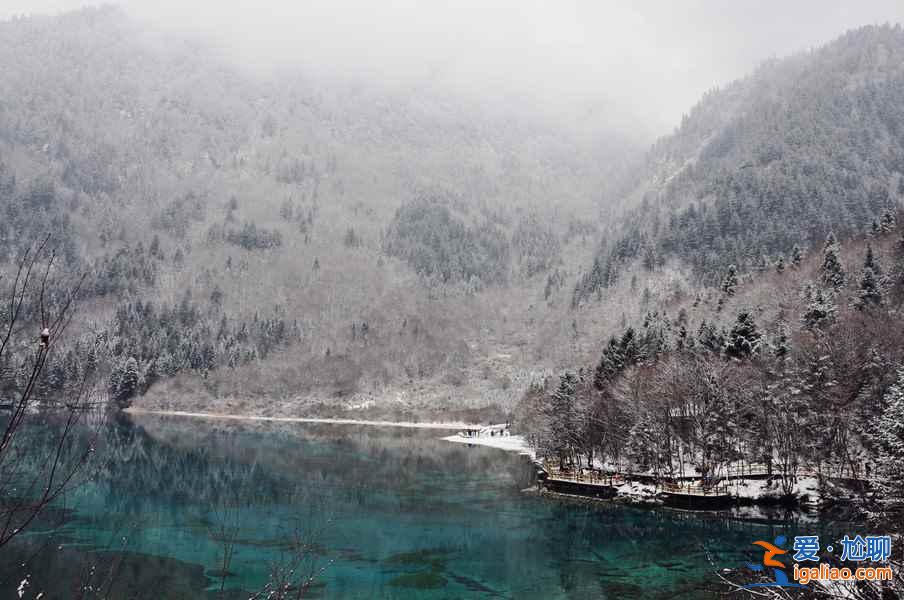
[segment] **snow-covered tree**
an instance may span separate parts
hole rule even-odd
[[[817,286],[809,285],[804,295],[807,304],[801,318],[804,328],[809,329],[813,329],[818,328],[830,322],[834,319],[836,309],[834,303],[831,298],[827,296],[821,288]]]
[[[887,207],[883,212],[880,221],[880,229],[882,233],[888,233],[896,229],[896,218],[893,210]]]
[[[728,270],[722,280],[720,288],[723,293],[726,297],[731,297],[735,295],[738,283],[737,268],[734,264],[728,266]]]
[[[114,400],[122,407],[128,406],[138,390],[140,377],[138,362],[134,357],[129,357],[122,366],[115,370],[115,379],[111,379],[111,387],[114,394]]]
[[[704,347],[713,352],[721,352],[724,341],[724,336],[719,332],[714,323],[709,323],[705,320],[702,321],[697,334],[697,341]]]
[[[897,381],[889,388],[884,397],[885,410],[879,422],[878,435],[881,446],[878,465],[882,474],[893,488],[899,493],[904,493],[904,367],[898,370]]]
[[[868,242],[864,265],[864,269],[871,269],[877,277],[881,277],[883,274],[883,270],[873,250],[872,244]]]
[[[759,350],[762,338],[750,313],[746,311],[743,311],[738,314],[736,322],[730,331],[726,342],[724,351],[727,356],[740,359],[749,357],[757,353]]]
[[[830,232],[827,237],[823,254],[823,262],[820,269],[820,276],[823,284],[828,287],[837,290],[843,287],[845,283],[845,272],[839,254],[839,245],[834,233]]]
[[[875,306],[882,303],[882,291],[880,281],[871,268],[864,268],[861,275],[858,288],[857,295],[854,301],[854,306],[860,310],[863,310],[871,306]]]
[[[772,347],[772,353],[779,362],[784,361],[788,356],[791,350],[790,343],[790,334],[788,324],[781,320],[778,325],[776,334],[773,340]]]
[[[579,432],[576,405],[576,392],[578,381],[574,373],[567,372],[560,379],[558,387],[550,396],[544,410],[547,423],[547,431],[544,450],[548,455],[555,456],[558,460],[560,468],[564,468],[566,464],[570,462],[574,455],[575,437]]]
[[[868,244],[863,269],[859,281],[857,293],[853,303],[856,308],[863,310],[871,306],[875,306],[881,304],[883,300],[883,287],[882,268],[874,254],[871,244]]]

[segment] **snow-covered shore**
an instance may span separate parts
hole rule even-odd
[[[481,427],[476,425],[459,422],[404,422],[376,420],[365,420],[338,418],[283,417],[197,412],[158,410],[147,410],[132,407],[125,410],[128,414],[137,415],[171,416],[195,418],[252,421],[262,421],[296,423],[331,424],[346,425],[357,425],[445,430],[454,430]]]
[[[450,442],[484,446],[518,453],[535,459],[535,453],[527,443],[524,437],[519,435],[479,436],[468,437],[457,434],[443,437],[442,439]]]

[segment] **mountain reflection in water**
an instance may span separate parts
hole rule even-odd
[[[23,578],[29,577],[29,591],[45,591],[45,598],[70,597],[91,572],[90,583],[113,599],[244,598],[267,583],[273,564],[283,564],[302,539],[308,545],[303,569],[320,574],[304,596],[331,598],[711,598],[725,591],[712,573],[717,568],[738,567],[751,558],[750,541],[812,530],[812,524],[753,524],[717,516],[548,499],[520,491],[532,485],[533,467],[522,457],[493,449],[443,442],[439,431],[361,426],[243,422],[145,416],[119,419],[105,426],[90,479],[72,492],[34,528],[0,553],[0,597],[12,597]],[[223,554],[228,545],[233,557],[224,565]]]

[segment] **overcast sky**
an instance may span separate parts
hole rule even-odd
[[[743,76],[762,60],[825,43],[850,28],[866,24],[904,21],[904,0],[655,0],[641,1],[579,0],[124,0],[118,3],[130,12],[163,26],[202,34],[250,65],[300,62],[330,72],[371,76],[387,82],[427,78],[482,96],[504,98],[575,119],[601,112],[652,134],[668,133],[705,90]],[[79,0],[0,0],[0,16],[68,10],[87,3]]]

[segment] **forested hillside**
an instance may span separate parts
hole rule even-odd
[[[825,508],[841,500],[899,532],[904,512],[904,427],[904,314],[904,237],[898,224],[904,212],[897,212],[878,233],[840,245],[831,233],[820,249],[740,282],[732,265],[719,286],[663,310],[653,310],[609,339],[593,364],[577,364],[560,376],[536,383],[520,405],[517,421],[549,463],[571,467],[601,466],[629,473],[646,472],[661,477],[696,476],[715,481],[731,472],[762,468],[775,478],[763,491],[775,502],[802,502],[801,479],[818,477],[817,498],[809,497]],[[843,477],[868,481],[870,485],[852,490],[837,483]]]
[[[648,271],[676,259],[691,269],[696,283],[716,285],[727,267],[733,263],[743,272],[766,268],[783,256],[787,260],[796,245],[802,250],[819,247],[830,229],[843,239],[870,230],[904,195],[904,111],[899,100],[904,92],[904,32],[899,25],[856,29],[823,47],[785,59],[766,62],[751,75],[706,95],[685,117],[674,134],[659,141],[648,153],[645,166],[635,173],[625,195],[637,207],[625,223],[613,228],[601,247],[594,264],[575,288],[576,305],[613,284],[626,264],[639,260]]]
[[[756,73],[702,99],[673,135],[657,142],[628,187],[626,217],[610,225],[592,265],[574,284],[571,305],[575,321],[625,306],[611,335],[601,339],[590,359],[579,354],[567,370],[534,384],[519,407],[517,420],[543,458],[564,468],[598,468],[670,478],[694,475],[710,482],[753,467],[771,476],[760,500],[793,503],[815,493],[822,508],[841,501],[893,531],[900,531],[904,506],[901,466],[904,462],[904,312],[904,210],[904,116],[900,101],[904,87],[904,31],[899,27],[864,27],[812,52],[763,65]],[[856,489],[838,483],[844,478],[867,482]],[[807,476],[817,483],[808,493],[800,484]]]
[[[429,86],[385,86],[317,77],[290,69],[265,77],[249,74],[203,45],[148,28],[114,8],[0,22],[0,57],[5,93],[0,101],[0,255],[7,273],[23,250],[48,234],[61,272],[87,274],[73,338],[52,357],[45,395],[52,398],[89,371],[122,407],[144,395],[143,405],[287,412],[328,412],[377,404],[405,412],[420,402],[448,409],[499,403],[517,397],[528,381],[517,373],[525,363],[549,369],[571,355],[572,329],[545,336],[530,325],[540,318],[559,320],[568,307],[555,296],[590,258],[600,227],[601,208],[634,153],[627,140],[564,131],[542,118],[513,117],[493,101],[478,105]]]
[[[762,65],[753,75],[706,95],[671,136],[656,142],[643,161],[630,142],[602,132],[578,134],[540,117],[512,116],[500,102],[477,104],[425,85],[378,85],[318,78],[289,68],[265,77],[244,72],[206,46],[149,28],[110,8],[0,23],[4,84],[17,92],[0,98],[0,255],[7,273],[23,249],[49,234],[61,273],[87,273],[74,337],[54,355],[44,394],[53,398],[88,371],[119,405],[299,414],[365,411],[408,414],[426,406],[453,418],[474,407],[511,406],[531,384],[554,372],[597,362],[604,340],[646,323],[644,345],[669,336],[654,331],[712,296],[728,273],[743,286],[752,276],[798,265],[821,249],[830,230],[842,241],[891,232],[904,190],[904,119],[898,99],[904,89],[904,34],[899,27],[870,27],[850,32],[822,48]],[[707,320],[729,328],[725,298]]]

